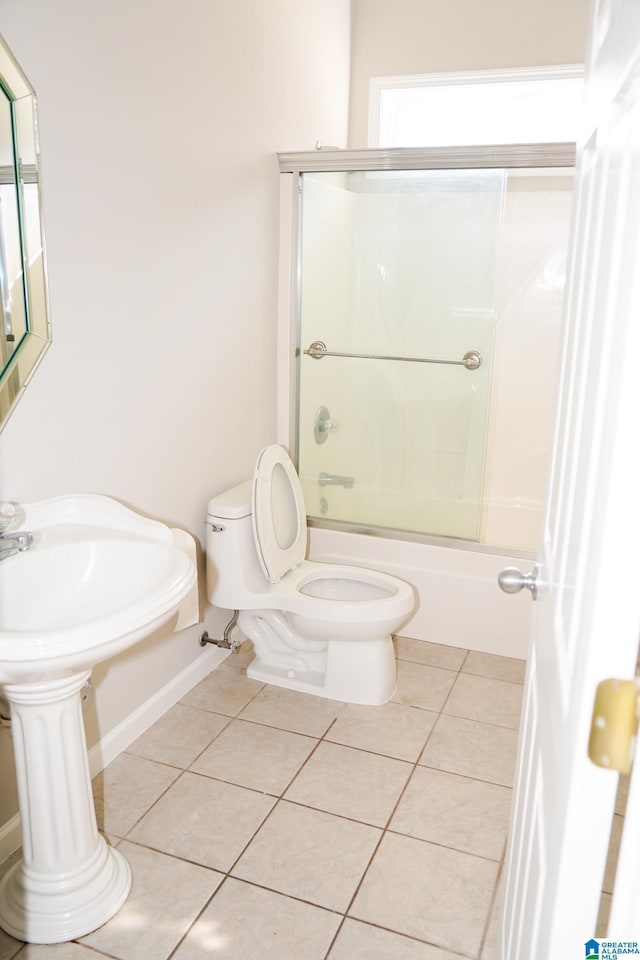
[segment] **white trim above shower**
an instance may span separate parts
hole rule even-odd
[[[575,144],[570,142],[550,144],[530,144],[412,148],[376,148],[356,150],[320,149],[315,151],[283,152],[278,154],[279,165],[281,174],[311,172],[397,170],[424,170],[445,169],[573,167],[575,163]]]

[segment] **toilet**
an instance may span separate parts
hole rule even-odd
[[[239,611],[238,627],[254,643],[255,657],[247,669],[247,676],[268,683],[345,702],[378,705],[391,698],[396,686],[396,669],[392,635],[407,622],[415,607],[414,588],[398,578],[367,568],[306,560],[307,536],[306,514],[301,485],[292,463],[282,446],[269,445],[260,452],[252,478],[208,501],[206,545],[208,600],[216,606]]]

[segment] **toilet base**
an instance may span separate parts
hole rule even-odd
[[[374,640],[337,640],[328,642],[326,653],[326,669],[324,673],[316,671],[301,671],[264,662],[258,654],[247,668],[247,676],[252,679],[289,689],[343,702],[367,705],[381,705],[392,697],[396,688],[396,663],[391,635]]]
[[[296,671],[264,663],[256,656],[246,669],[247,677],[266,683],[320,696],[326,696],[323,690],[324,675],[314,671]]]

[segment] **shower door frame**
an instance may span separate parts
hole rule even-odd
[[[277,375],[277,441],[287,448],[297,467],[299,457],[298,440],[300,381],[301,341],[302,209],[302,176],[306,173],[349,172],[364,171],[515,169],[575,168],[575,143],[553,143],[544,144],[411,148],[388,148],[353,150],[323,149],[278,154],[280,174],[280,222]],[[472,541],[380,527],[366,527],[366,532],[375,536],[502,555],[506,549]],[[309,520],[309,526],[339,530],[350,533],[363,533],[362,524],[314,518]],[[516,558],[535,559],[535,551],[509,550]]]

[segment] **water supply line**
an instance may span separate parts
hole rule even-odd
[[[239,642],[230,638],[231,631],[236,626],[239,614],[239,610],[234,610],[231,618],[225,627],[222,640],[217,640],[209,637],[208,631],[204,631],[199,640],[200,646],[204,647],[208,644],[216,645],[218,648],[228,649],[233,653],[238,653],[240,645]]]

